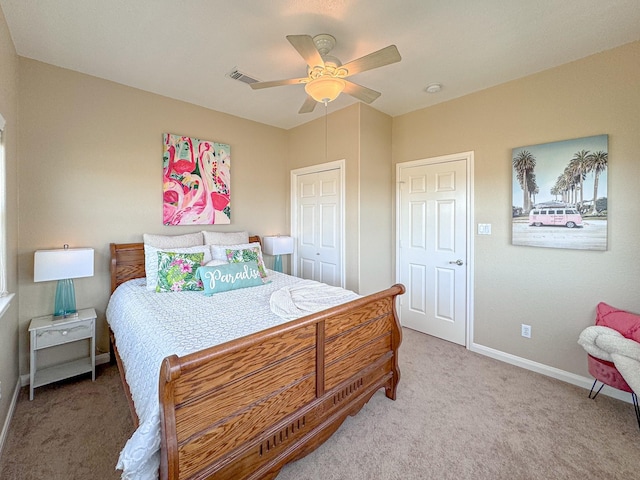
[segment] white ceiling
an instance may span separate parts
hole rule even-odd
[[[285,35],[330,33],[337,39],[337,45],[331,53],[344,63],[391,44],[397,45],[403,61],[353,76],[349,79],[383,93],[371,106],[392,116],[399,115],[505,82],[640,39],[640,0],[159,0],[0,0],[17,51],[19,55],[267,124],[288,129],[324,114],[322,105],[310,114],[297,114],[306,96],[302,84],[255,90],[226,76],[234,68],[262,81],[306,76],[306,64],[286,39]],[[355,99],[343,94],[329,105],[329,112],[354,103]],[[435,82],[444,84],[439,94],[427,94],[424,87]]]

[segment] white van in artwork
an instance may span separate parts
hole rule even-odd
[[[579,227],[583,227],[583,223],[581,215],[575,208],[565,207],[560,207],[548,208],[535,208],[530,211],[529,216],[529,226],[541,226],[545,225],[558,226],[565,226],[569,228]]]

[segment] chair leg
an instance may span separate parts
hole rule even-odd
[[[595,399],[602,389],[604,387],[604,383],[602,384],[595,394],[595,395],[592,396],[594,389],[595,388],[598,381],[599,380],[595,379],[593,384],[589,393],[589,398],[591,399]]]
[[[632,393],[632,398],[636,415],[638,423],[639,429],[640,427],[640,408],[637,395],[633,392]]]

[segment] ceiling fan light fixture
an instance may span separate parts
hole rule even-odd
[[[318,102],[324,103],[326,102],[330,102],[336,99],[344,89],[346,85],[345,81],[343,79],[329,76],[324,76],[315,79],[309,82],[305,86],[305,90],[308,95]]]

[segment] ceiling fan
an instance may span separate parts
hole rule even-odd
[[[304,84],[307,97],[298,113],[307,113],[312,112],[318,102],[326,104],[336,98],[343,91],[355,98],[369,104],[379,97],[381,93],[345,79],[360,72],[380,67],[400,61],[401,57],[396,46],[391,45],[347,63],[343,65],[339,59],[328,54],[336,44],[335,38],[328,34],[321,34],[313,37],[306,35],[287,35],[287,39],[303,58],[308,65],[306,77],[272,81],[250,83],[251,89],[259,89],[285,85]]]

